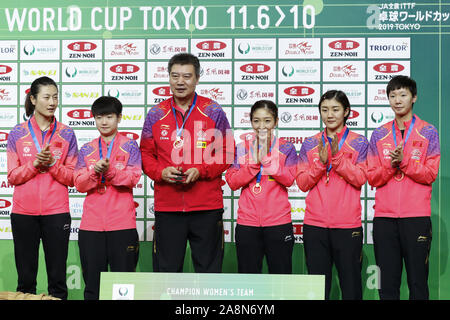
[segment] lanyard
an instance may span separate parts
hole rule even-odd
[[[348,127],[344,133],[344,134],[339,142],[338,147],[338,151],[340,151],[343,145],[344,144],[349,132],[349,131]],[[329,165],[327,167],[327,173],[329,173],[332,167],[331,162],[332,161],[329,161]],[[326,143],[324,137],[325,135],[325,130],[324,133],[322,135],[322,140],[324,147]],[[330,147],[331,149],[331,146]]]
[[[404,148],[408,140],[414,126],[416,119],[414,115],[413,116],[412,121],[406,136],[404,140],[403,148]],[[392,129],[394,141],[395,147],[397,147],[397,143],[395,129],[395,119],[392,124]]]
[[[114,137],[109,145],[107,150],[107,154],[106,158],[109,159],[110,159],[111,153],[113,148],[115,137]],[[102,140],[100,136],[99,141],[99,156],[101,161],[103,158],[102,149],[101,140]],[[101,182],[104,183],[105,183],[105,179],[103,175],[102,176]]]
[[[179,140],[181,136],[186,122],[194,108],[196,103],[197,97],[197,93],[195,93],[195,95],[189,111],[182,124],[180,128],[178,125],[178,122],[176,116],[176,112],[171,99],[171,106],[172,110],[176,125],[176,132],[177,140]]]
[[[28,122],[28,127],[34,143],[39,154],[42,150],[35,133],[31,124],[31,118]],[[49,141],[48,139],[48,144],[50,144],[52,138],[56,131],[57,126],[57,122],[56,117],[54,123],[54,127],[53,129]],[[45,140],[45,135],[44,138],[43,140]]]

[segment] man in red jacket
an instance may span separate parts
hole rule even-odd
[[[173,96],[150,109],[145,121],[141,138],[141,148],[144,173],[155,181],[155,226],[153,244],[153,270],[161,272],[182,272],[187,240],[189,240],[195,272],[207,272],[216,273],[221,272],[223,257],[223,216],[222,173],[232,164],[234,157],[234,140],[224,111],[214,100],[198,95],[195,91],[200,75],[200,64],[198,58],[189,53],[181,53],[172,57],[168,65],[170,86]]]

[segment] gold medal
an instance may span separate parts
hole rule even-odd
[[[253,193],[257,194],[261,193],[262,189],[262,187],[260,183],[257,183],[253,186],[252,191],[253,189]]]
[[[98,185],[97,190],[98,193],[100,194],[104,194],[106,192],[107,186],[104,184],[100,184],[102,185]]]
[[[395,173],[394,178],[397,181],[402,181],[404,177],[404,173],[400,170],[399,170]]]

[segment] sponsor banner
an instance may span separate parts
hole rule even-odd
[[[147,220],[145,223],[146,237],[146,241],[153,241],[154,229],[154,220]]]
[[[306,204],[304,199],[290,199],[291,207],[291,216],[292,220],[304,220],[305,211],[306,207]]]
[[[299,187],[297,185],[295,181],[294,184],[289,187],[288,188],[288,196],[291,197],[306,197],[307,193],[308,192],[305,192],[301,191]]]
[[[149,196],[153,197],[154,195],[154,181],[147,176],[146,175],[147,192],[146,191],[147,196]]]
[[[9,83],[13,82],[15,83],[19,81],[17,81],[18,75],[18,67],[17,63],[4,62],[0,62],[0,84],[5,83]]]
[[[232,59],[232,39],[191,39],[191,53],[197,56],[200,60],[205,59]]]
[[[269,84],[251,84],[253,85],[247,84],[236,84],[234,87],[234,105],[253,105],[255,101],[263,99],[266,100],[270,100],[275,101],[276,93],[276,89],[275,85]]]
[[[72,218],[81,218],[83,213],[83,207],[85,198],[83,197],[69,197],[69,209],[71,217]]]
[[[79,149],[85,144],[99,137],[100,135],[97,129],[93,128],[95,129],[82,129],[84,130],[74,129],[74,130],[77,140],[77,144]],[[79,112],[85,112],[85,108],[84,110]]]
[[[93,84],[88,86],[84,85],[61,85],[61,100],[63,105],[73,106],[80,105],[86,105],[90,107],[94,101],[98,98],[102,96],[102,87],[100,84],[96,85]]]
[[[370,105],[389,105],[389,102],[386,91],[386,83],[380,84],[382,83],[378,84],[368,84],[367,87],[367,104]]]
[[[20,63],[20,82],[25,83],[31,83],[36,79],[40,77],[46,76],[51,78],[58,83],[59,79],[59,70],[60,66],[58,62],[52,63],[38,63],[32,62],[34,63]]]
[[[323,61],[323,81],[325,82],[329,81],[338,82],[365,82],[365,61]]]
[[[147,103],[150,107],[159,103],[171,97],[172,93],[170,89],[170,86],[166,84],[162,84],[160,85],[148,85],[147,88]],[[197,93],[198,91],[198,85],[197,87]]]
[[[232,200],[230,199],[223,199],[224,210],[223,219],[224,219],[228,220],[232,218]]]
[[[0,175],[0,194],[5,195],[10,195],[12,196],[14,189],[14,185],[10,184],[8,180],[7,175]]]
[[[133,130],[123,129],[119,128],[119,134],[120,134],[136,141],[139,146],[140,143],[140,138],[142,130],[138,129]]]
[[[188,39],[147,39],[148,53],[148,60],[159,59],[170,59],[174,55],[179,53],[188,52]]]
[[[275,61],[253,62],[255,61],[236,61],[234,65],[234,80],[237,82],[276,82],[276,65]]]
[[[156,218],[155,217],[154,202],[154,198],[147,198],[146,200],[147,208],[147,212],[146,217],[152,219]]]
[[[0,152],[0,173],[7,173],[7,156],[6,152]],[[4,143],[0,142],[0,145],[6,145],[6,143]],[[0,134],[1,136],[1,131]]]
[[[295,243],[303,243],[303,224],[301,223],[293,223],[293,231],[295,239]]]
[[[278,104],[283,105],[317,105],[320,99],[320,84],[303,84],[299,85],[295,84],[278,84]]]
[[[124,82],[122,81],[131,82],[145,82],[145,62],[105,62],[105,81],[108,82]]]
[[[367,127],[370,128],[377,128],[381,126],[386,123],[395,119],[395,115],[391,108],[389,107],[368,107],[367,110]]]
[[[80,82],[84,83],[89,82],[102,82],[103,73],[102,66],[102,62],[66,62],[62,64],[62,82]]]
[[[90,107],[74,107],[72,108],[63,108],[62,113],[62,122],[67,125],[73,128],[85,128],[83,127],[91,128],[95,129],[95,121],[91,112]],[[95,138],[98,137],[98,132],[95,136]],[[81,145],[78,146],[81,147]]]
[[[363,107],[351,107],[351,109],[350,114],[346,123],[347,127],[351,129],[358,128],[365,128],[365,110],[367,110]]]
[[[278,41],[278,59],[319,59],[321,56],[321,47],[320,38],[279,38]]]
[[[251,129],[252,128],[250,118],[250,108],[248,107],[235,107],[233,108],[234,116],[234,128],[247,128]]]
[[[13,203],[12,197],[8,196],[0,196],[0,217],[9,217],[12,211]],[[0,220],[0,221],[4,221],[2,220]]]
[[[232,88],[231,84],[199,84],[196,88],[196,92],[200,95],[211,99],[215,101],[221,105],[232,105]]]
[[[363,229],[365,226],[364,232],[364,233],[366,236],[366,240],[365,244],[373,244],[373,223],[368,223],[365,225],[363,223]]]
[[[145,194],[144,189],[145,183],[144,174],[142,174],[139,181],[138,182],[133,188],[133,195],[136,196],[144,196]],[[143,213],[144,209],[143,202],[142,205],[140,209],[142,210],[142,214],[141,218],[144,218]],[[137,201],[142,198],[135,198],[135,201]]]
[[[209,82],[232,82],[232,61],[223,61],[219,63],[212,61],[205,60],[201,62],[200,73],[200,83]]]
[[[15,107],[1,107],[0,110],[0,127],[9,127],[11,128],[18,124],[17,117],[17,108]]]
[[[320,61],[278,61],[278,82],[291,82],[293,81],[298,82],[319,82],[321,73]]]
[[[60,40],[21,40],[20,45],[20,60],[60,60]]]
[[[224,221],[223,223],[224,233],[224,239],[226,243],[229,243],[234,242],[234,238],[233,240],[231,236],[232,223],[228,221]]]
[[[141,107],[124,107],[122,111],[122,119],[120,123],[121,128],[122,127],[126,127],[141,128],[143,127],[146,115],[145,109]]]
[[[398,38],[394,37],[386,38],[380,38],[368,38],[367,51],[367,55],[369,59],[410,59],[410,50],[411,52],[410,38]]]
[[[295,129],[297,130],[278,130],[278,135],[279,139],[281,139],[291,143],[295,146],[297,152],[299,152],[301,148],[302,143],[304,142],[306,138],[313,136],[319,132],[321,131],[319,130],[299,130]],[[290,196],[298,196],[296,195],[291,195],[290,193]],[[317,114],[318,113],[318,109],[316,109]]]
[[[15,85],[0,85],[0,105],[17,105],[18,101],[17,100],[17,86]]]
[[[149,61],[147,64],[147,81],[151,83],[160,82],[167,84],[169,80],[168,64],[167,61]]]
[[[316,129],[320,128],[320,122],[321,122],[319,114],[317,107],[301,107],[297,108],[287,107],[279,107],[278,113],[280,121],[278,123],[279,128],[316,128]]]
[[[1,40],[0,43],[0,61],[11,60],[15,61],[18,60],[18,41],[16,40]]]
[[[115,97],[119,99],[123,105],[145,105],[145,85],[136,84],[132,85],[104,85],[104,95],[109,96]]]
[[[10,219],[0,219],[0,239],[4,239],[11,240],[13,239],[12,234],[12,230],[11,226]],[[0,205],[1,203],[1,198],[0,200]],[[0,212],[2,211],[0,208]]]
[[[322,85],[322,94],[330,90],[340,90],[344,92],[347,96],[351,105],[365,105],[365,85],[363,84],[331,84],[327,83]]]
[[[276,47],[276,39],[253,38],[249,39],[248,38],[244,39],[234,39],[234,55],[235,59],[275,59],[277,54]]]
[[[410,61],[401,61],[399,60],[395,61],[367,61],[367,81],[380,81],[387,82],[391,80],[395,76],[399,75],[403,75],[410,76]]]
[[[102,40],[62,40],[62,60],[98,60],[102,59],[102,51],[103,49],[102,44]]]
[[[323,38],[323,59],[361,59],[365,58],[365,38]]]
[[[145,59],[145,39],[106,39],[105,42],[105,47],[104,52],[106,60],[124,60]]]

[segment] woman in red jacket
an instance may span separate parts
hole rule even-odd
[[[55,116],[58,106],[58,89],[56,83],[48,77],[42,77],[33,81],[25,103],[26,115],[31,116],[29,120],[14,127],[8,136],[7,151],[8,181],[14,186],[13,205],[11,220],[16,268],[18,275],[18,282],[17,291],[35,294],[38,265],[40,240],[42,240],[45,257],[48,281],[48,293],[56,298],[67,299],[66,272],[66,263],[71,221],[69,210],[68,186],[73,186],[73,170],[76,163],[78,150],[76,138],[72,129],[58,121]]]
[[[291,219],[291,206],[288,199],[287,188],[293,184],[295,176],[297,157],[296,150],[292,143],[278,139],[274,134],[278,121],[278,111],[276,106],[272,101],[260,100],[251,107],[250,118],[254,133],[251,137],[237,146],[234,164],[226,173],[225,178],[232,190],[241,189],[235,238],[237,251],[238,269],[239,273],[261,273],[263,259],[266,255],[269,273],[284,274],[292,273],[292,254],[294,242],[293,229]]]
[[[346,95],[341,91],[332,90],[323,94],[319,102],[319,109],[322,120],[326,127],[324,131],[306,139],[303,143],[299,155],[298,171],[296,181],[301,190],[308,193],[305,201],[306,206],[303,230],[303,237],[306,263],[309,274],[325,274],[325,298],[329,299],[331,284],[331,275],[333,262],[336,266],[343,299],[362,299],[361,264],[363,236],[361,218],[361,202],[360,197],[361,187],[366,181],[366,158],[368,146],[368,142],[366,138],[349,130],[345,125],[350,113],[350,104]]]

